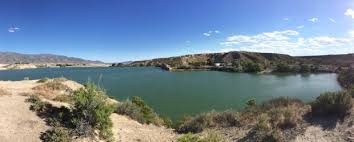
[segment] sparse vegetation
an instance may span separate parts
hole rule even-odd
[[[50,79],[46,77],[40,79],[36,82],[39,83],[45,83]]]
[[[197,133],[202,131],[207,128],[216,127],[226,127],[239,126],[240,124],[239,119],[239,115],[237,112],[231,111],[226,111],[224,112],[216,112],[202,113],[194,117],[188,118],[187,118],[181,122],[181,123],[176,130],[180,133],[189,133],[187,132]]]
[[[211,130],[209,130],[206,135],[205,137],[201,137],[195,134],[190,133],[184,134],[177,139],[177,142],[226,142],[227,140],[219,133],[215,131]]]
[[[151,123],[160,126],[160,125],[164,125],[164,120],[159,117],[156,112],[154,112],[152,108],[147,105],[140,97],[134,96],[131,101],[129,100],[127,100],[118,105],[117,109],[115,111],[116,113],[129,116],[131,118],[143,124],[145,123],[149,124]]]
[[[65,102],[71,104],[74,102],[74,99],[72,95],[60,95],[58,96],[57,96],[53,99],[54,101]]]
[[[33,88],[36,92],[37,93],[44,97],[48,99],[54,99],[57,95],[61,95],[63,90],[66,94],[72,94],[73,90],[69,87],[63,83],[66,79],[62,77],[58,78],[50,79],[47,80],[44,78],[36,82],[42,82],[44,83],[40,85]]]
[[[323,93],[318,97],[317,97],[315,101],[311,103],[312,114],[316,116],[329,116],[344,117],[349,114],[353,104],[351,97],[348,92],[344,91],[340,91],[342,92],[329,92]]]
[[[46,103],[41,100],[38,95],[31,95],[27,100],[26,98],[26,102],[30,102],[31,104],[30,109],[37,112],[41,112],[45,111]]]
[[[351,89],[349,88],[354,87],[354,69],[351,69],[343,71],[338,74],[338,79],[337,77],[338,82],[342,85],[341,86],[347,89]]]
[[[200,137],[196,135],[191,133],[186,133],[188,134],[185,134],[181,136],[177,139],[177,142],[201,142],[201,138]]]
[[[100,137],[108,140],[112,139],[112,133],[111,129],[113,125],[109,117],[114,110],[114,106],[110,105],[107,100],[107,97],[104,92],[93,84],[90,83],[85,85],[85,88],[82,88],[74,93],[74,97],[73,116],[72,122],[74,123],[75,128],[75,132],[80,135],[87,136],[93,135],[95,128],[99,130]]]
[[[60,127],[55,127],[51,129],[46,131],[46,132],[41,135],[41,137],[40,137],[43,142],[69,142],[71,141],[69,133],[67,129]]]
[[[93,84],[90,83],[84,86],[86,87],[75,92],[73,100],[74,103],[71,109],[64,107],[57,108],[47,103],[42,101],[37,95],[31,95],[26,101],[31,103],[31,109],[37,112],[40,116],[45,118],[47,123],[54,128],[50,130],[43,134],[42,139],[48,141],[52,141],[61,140],[62,136],[66,136],[66,132],[69,131],[71,135],[95,138],[95,130],[99,130],[99,137],[109,141],[113,140],[111,129],[112,127],[112,123],[109,117],[114,110],[114,106],[108,103],[107,98],[108,98],[105,94],[105,92],[98,88]],[[65,128],[65,132],[62,128],[61,127]]]
[[[12,94],[10,93],[9,92],[2,89],[0,89],[0,96],[10,96]]]
[[[259,63],[251,62],[241,62],[242,68],[244,72],[258,72],[262,71],[262,67]]]

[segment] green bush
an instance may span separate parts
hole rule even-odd
[[[276,67],[276,71],[279,72],[291,72],[292,71],[288,64],[281,62],[283,63],[278,63]]]
[[[116,108],[115,113],[119,113],[118,114],[129,116],[132,119],[138,121],[138,122],[143,124],[147,122],[146,121],[144,117],[143,113],[141,113],[140,107],[139,107],[131,102],[132,101],[127,100],[125,101],[124,101],[118,105],[117,110]]]
[[[257,105],[256,100],[257,99],[251,99],[247,101],[246,104],[248,108],[251,108],[256,106]]]
[[[131,101],[129,100],[124,101],[123,103],[119,104],[115,112],[119,114],[126,115],[135,120],[143,124],[145,123],[150,124],[150,123],[156,125],[161,126],[159,125],[164,125],[164,121],[158,116],[156,112],[154,112],[152,108],[147,105],[140,97],[134,96]]]
[[[38,95],[31,95],[30,97],[26,99],[26,102],[30,102],[31,103],[30,108],[32,111],[41,112],[45,111],[46,105],[46,103],[41,100]]]
[[[99,130],[100,137],[109,140],[112,138],[112,133],[111,129],[113,125],[110,118],[111,113],[114,111],[114,107],[108,103],[107,97],[105,94],[105,92],[98,88],[94,84],[90,83],[85,85],[85,88],[80,89],[74,93],[74,98],[73,115],[72,121],[76,127],[75,130],[79,135],[88,136],[93,134],[95,129]]]
[[[41,79],[36,82],[38,83],[45,83],[50,79],[46,77],[43,78],[41,78]]]
[[[242,67],[242,68],[244,72],[258,72],[262,71],[262,67],[259,63],[249,62],[243,62],[241,63]]]
[[[231,111],[227,111],[223,112],[216,112],[202,113],[194,117],[188,118],[184,120],[179,125],[176,130],[180,133],[189,133],[187,132],[197,133],[202,131],[207,128],[216,127],[226,127],[239,126],[240,124],[239,118],[239,114],[235,112]]]
[[[71,141],[70,136],[68,132],[69,131],[64,128],[58,127],[56,127],[51,129],[46,131],[46,132],[41,135],[41,137],[40,137],[43,142],[67,142]]]
[[[332,116],[343,117],[350,113],[351,108],[352,110],[353,103],[351,97],[348,92],[342,91],[340,92],[327,92],[322,94],[318,97],[317,97],[315,101],[311,103],[311,107],[312,113],[313,114],[316,116]]]

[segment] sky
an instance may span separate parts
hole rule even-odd
[[[295,56],[354,53],[354,0],[0,0],[0,51],[6,51],[30,54],[46,53],[63,55],[93,60],[99,60],[107,62],[117,62],[148,59],[189,54],[217,52],[242,51],[277,53],[287,54]]]

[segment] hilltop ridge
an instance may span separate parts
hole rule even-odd
[[[0,64],[13,64],[20,63],[43,64],[49,63],[72,64],[101,64],[104,62],[98,61],[87,60],[83,59],[74,57],[69,57],[61,55],[47,54],[24,54],[13,52],[0,52]]]

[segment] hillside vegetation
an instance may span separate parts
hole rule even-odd
[[[195,70],[213,70],[233,72],[338,72],[354,66],[354,58],[353,54],[333,55],[316,56],[300,57],[295,57],[283,54],[267,53],[246,52],[242,52],[234,51],[235,52],[219,53],[197,54],[166,58],[161,58],[149,60],[139,61],[132,62],[127,64],[112,64],[112,66],[153,66],[160,67],[163,69],[172,71]]]

